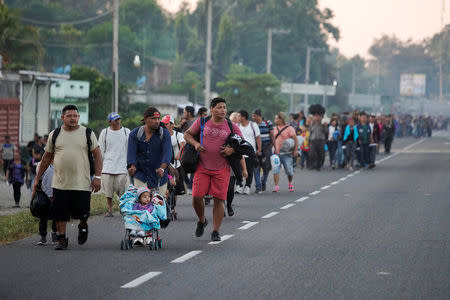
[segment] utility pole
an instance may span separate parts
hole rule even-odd
[[[275,29],[269,28],[268,31],[267,50],[266,72],[268,74],[272,73],[271,72],[272,56],[272,38],[273,34],[289,34],[290,32],[290,30],[279,29]]]
[[[323,48],[317,48],[307,47],[306,63],[305,80],[305,84],[308,84],[310,79],[309,77],[310,69],[310,60],[311,52],[321,52],[326,50]],[[304,94],[304,100],[305,98],[304,105],[304,110],[306,113],[309,105],[308,102],[308,94]]]
[[[309,82],[310,63],[310,56],[311,48],[307,46],[306,66],[305,80],[305,84],[308,84]],[[309,104],[308,103],[308,94],[305,94],[304,97],[304,109],[305,113],[307,112]]]
[[[444,40],[443,34],[444,24],[445,4],[445,0],[442,0],[441,19],[441,33],[442,35],[440,40],[439,51],[439,100],[443,102],[443,38]]]
[[[268,31],[267,52],[267,58],[266,69],[266,73],[269,74],[271,73],[272,47],[272,28],[269,28]]]
[[[114,0],[113,5],[113,57],[112,61],[113,81],[113,100],[112,111],[118,112],[118,106],[119,101],[118,97],[118,86],[119,82],[118,77],[118,65],[119,61],[118,52],[118,47],[119,33],[118,35],[119,27],[119,0]]]
[[[212,0],[207,0],[207,33],[206,54],[205,77],[205,107],[208,107],[211,95],[211,69],[212,63],[211,59],[212,29]]]
[[[355,94],[355,67],[353,63],[352,66],[352,91],[351,93],[352,95]]]

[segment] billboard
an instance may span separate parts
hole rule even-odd
[[[426,75],[424,74],[401,74],[400,83],[400,95],[405,96],[424,96],[425,94],[426,80]]]

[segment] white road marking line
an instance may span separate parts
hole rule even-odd
[[[270,213],[269,213],[261,217],[261,218],[266,219],[270,218],[280,213],[278,212],[272,212]]]
[[[419,141],[412,144],[402,149],[403,150],[408,150],[416,145],[417,145],[425,141],[425,139],[423,139],[419,140]]]
[[[338,181],[342,181],[340,182],[347,180],[347,177],[344,177],[342,178]]]
[[[296,200],[295,202],[302,202],[310,198],[307,196],[304,197],[302,197]]]
[[[331,183],[329,184],[331,185],[335,185],[339,183],[339,181],[335,181]]]
[[[358,174],[362,171],[359,170],[357,171],[355,171],[354,174]]]
[[[295,204],[288,204],[280,208],[281,209],[285,210],[290,208],[291,207],[295,206]]]
[[[130,282],[120,287],[123,288],[134,288],[151,279],[163,273],[161,272],[150,272],[146,274],[145,274]]]
[[[356,174],[350,173],[352,174],[348,174],[346,177],[350,178],[354,176]]]
[[[241,230],[246,230],[250,228],[259,223],[260,222],[251,222],[247,221],[246,223],[248,224],[242,226],[237,229]]]
[[[385,272],[378,272],[375,274],[380,275],[390,275],[393,273]]]
[[[207,243],[210,245],[214,245],[222,243],[222,242],[227,240],[234,236],[235,235],[225,235],[221,237],[221,241],[216,241]]]
[[[203,251],[199,250],[196,250],[194,251],[188,252],[188,253],[176,259],[171,261],[171,263],[184,263],[186,261],[199,254]]]
[[[311,192],[309,195],[314,196],[312,195],[316,195],[320,193],[319,189],[318,191]]]
[[[327,186],[324,186],[320,189],[325,190],[331,187],[330,185],[325,185]]]

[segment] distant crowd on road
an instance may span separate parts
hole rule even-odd
[[[394,138],[404,136],[431,137],[433,129],[447,129],[449,118],[424,116],[367,114],[364,110],[327,115],[322,105],[311,105],[307,114],[303,111],[288,116],[282,112],[276,113],[272,121],[263,117],[269,114],[257,108],[250,112],[244,110],[228,113],[225,98],[213,98],[209,108],[201,107],[196,114],[193,106],[186,106],[178,123],[172,115],[162,116],[156,107],[150,107],[143,112],[142,126],[130,130],[121,125],[121,116],[114,112],[106,116],[109,126],[101,131],[98,139],[90,129],[78,124],[79,119],[78,108],[72,104],[64,107],[62,114],[63,126],[42,137],[36,134],[34,140],[27,144],[28,161],[23,160],[24,154],[6,137],[0,151],[7,182],[13,186],[15,207],[19,207],[20,187],[24,184],[34,192],[41,182],[52,202],[50,214],[41,220],[39,244],[46,244],[46,219],[53,220],[52,238],[58,250],[66,249],[69,243],[65,233],[66,222],[71,218],[80,219],[78,241],[81,245],[86,242],[88,234],[87,220],[90,212],[90,195],[101,188],[105,194],[108,207],[105,217],[113,217],[113,194],[121,196],[130,182],[137,188],[148,188],[150,192],[157,190],[161,195],[177,197],[186,193],[193,196],[193,207],[198,218],[195,236],[201,237],[208,222],[204,213],[205,205],[213,201],[213,229],[211,235],[213,241],[220,241],[219,229],[226,210],[229,217],[235,215],[232,204],[235,194],[251,194],[254,181],[254,193],[259,194],[267,190],[267,181],[272,170],[274,181],[273,193],[280,193],[280,172],[282,167],[287,177],[287,191],[294,192],[293,178],[296,168],[314,170],[327,169],[325,156],[328,152],[330,169],[345,168],[373,168],[382,145],[386,154],[390,153]],[[189,145],[198,153],[198,164],[193,172],[184,171],[182,156]],[[51,180],[44,180],[47,170],[51,169]],[[176,213],[174,204],[171,212]]]

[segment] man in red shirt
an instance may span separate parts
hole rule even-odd
[[[213,231],[210,238],[214,241],[220,241],[219,230],[224,214],[224,208],[223,201],[225,201],[227,196],[227,190],[230,178],[230,165],[227,160],[226,157],[234,153],[233,147],[225,147],[224,145],[231,132],[228,121],[225,117],[227,112],[225,99],[221,98],[214,98],[211,102],[210,108],[211,116],[205,123],[203,133],[203,143],[201,143],[195,138],[201,135],[201,118],[197,119],[194,123],[185,133],[184,137],[187,143],[192,144],[199,153],[199,162],[194,175],[192,196],[193,194],[193,206],[199,220],[197,224],[196,235],[198,237],[203,235],[204,229],[208,223],[204,213],[205,205],[203,201],[203,197],[208,194],[213,196],[214,201],[213,212]],[[240,129],[232,123],[233,133],[242,136]]]

